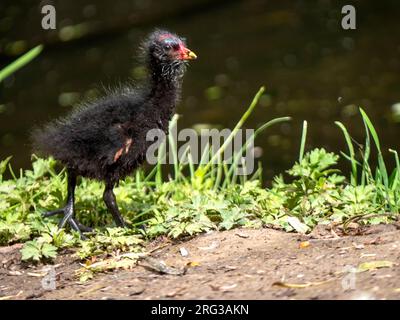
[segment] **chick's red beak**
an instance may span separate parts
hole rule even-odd
[[[197,55],[194,52],[187,48],[182,48],[180,58],[183,60],[192,60],[197,59]]]

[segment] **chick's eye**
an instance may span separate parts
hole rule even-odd
[[[167,44],[165,45],[164,46],[165,51],[166,50],[170,50],[171,49],[171,45]]]

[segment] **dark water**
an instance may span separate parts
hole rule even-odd
[[[212,1],[111,1],[53,1],[57,10],[57,32],[43,31],[40,26],[40,12],[36,2],[1,1],[0,8],[1,61],[3,65],[12,60],[11,56],[38,43],[46,43],[46,49],[37,59],[0,85],[0,157],[14,156],[12,163],[16,167],[28,167],[31,153],[28,137],[31,128],[68,112],[79,99],[95,95],[99,85],[112,86],[131,77],[140,78],[141,73],[134,60],[137,45],[145,34],[155,27],[165,27],[187,37],[189,46],[200,58],[191,65],[185,78],[183,99],[178,112],[183,115],[180,126],[184,128],[203,123],[232,128],[245,110],[252,97],[261,85],[266,85],[268,91],[246,125],[251,129],[276,116],[292,116],[294,121],[270,129],[255,142],[263,149],[262,159],[268,177],[289,167],[298,157],[302,121],[306,119],[309,123],[308,148],[322,146],[334,151],[345,150],[344,139],[333,121],[338,120],[344,122],[357,141],[363,142],[363,126],[356,107],[363,106],[377,127],[384,150],[391,148],[399,149],[400,109],[396,103],[400,103],[400,1],[351,1],[357,10],[357,29],[349,31],[341,28],[341,7],[348,2],[334,1],[223,1],[217,5]]]

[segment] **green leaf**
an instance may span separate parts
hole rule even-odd
[[[2,176],[5,171],[7,168],[7,166],[12,157],[13,156],[11,156],[7,157],[4,161],[3,159],[0,163],[0,183],[2,180]]]
[[[298,232],[304,234],[308,231],[309,231],[309,227],[303,223],[296,217],[291,216],[287,218],[287,222]]]
[[[28,260],[39,261],[42,256],[41,253],[40,248],[37,242],[35,241],[29,241],[27,242],[26,242],[21,250],[22,258],[22,260],[26,261]]]
[[[379,269],[380,268],[389,268],[393,267],[394,263],[392,261],[388,261],[382,260],[380,261],[374,261],[361,263],[357,268],[357,272],[362,272]]]
[[[56,247],[51,244],[47,243],[43,243],[41,249],[41,253],[43,257],[48,258],[55,258],[57,255],[57,247]]]

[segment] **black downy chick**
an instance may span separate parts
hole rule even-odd
[[[139,87],[128,86],[79,108],[68,116],[49,124],[44,128],[35,130],[32,135],[34,150],[45,155],[51,155],[67,168],[68,180],[68,193],[66,207],[45,213],[46,217],[58,214],[63,214],[58,227],[63,228],[67,223],[75,230],[81,233],[90,230],[76,220],[74,209],[74,192],[76,185],[77,177],[81,176],[104,181],[105,187],[103,198],[108,209],[112,214],[117,226],[125,226],[125,222],[119,211],[113,189],[119,180],[131,173],[144,161],[146,152],[151,142],[146,141],[146,133],[152,129],[160,129],[167,132],[169,121],[174,114],[176,105],[180,98],[182,80],[188,60],[196,59],[196,55],[186,47],[184,39],[168,31],[156,30],[143,42],[142,52],[149,75],[146,83]]]

